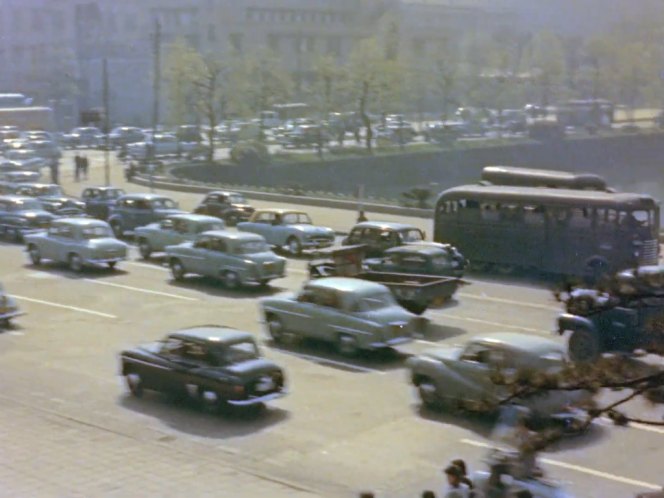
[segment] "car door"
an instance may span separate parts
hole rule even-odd
[[[176,245],[188,240],[186,234],[188,227],[188,221],[177,219],[173,220],[167,219],[160,222],[160,229],[161,243],[164,247],[168,245]]]
[[[345,313],[342,308],[342,302],[341,297],[333,289],[316,289],[314,296],[314,300],[315,308],[313,309],[314,315],[310,317],[311,336],[315,338],[331,342],[336,342],[338,335],[342,333],[350,334],[354,336],[353,328],[348,326],[349,322]]]
[[[254,221],[250,226],[250,231],[258,234],[264,237],[267,243],[272,245],[270,234],[274,222],[276,218],[274,213],[270,212],[263,212],[259,213]]]
[[[233,266],[232,256],[228,253],[229,249],[228,245],[225,240],[218,238],[211,238],[208,250],[206,251],[203,275],[211,277],[219,277],[226,271],[233,271],[237,273],[239,269]]]
[[[174,393],[183,392],[189,368],[183,358],[185,344],[183,340],[171,337],[165,340],[157,354],[157,361],[153,364],[152,368],[146,369],[145,376],[143,379],[145,386],[162,392],[169,392]]]
[[[460,356],[458,361],[450,365],[456,372],[453,379],[446,379],[450,381],[456,380],[456,382],[450,382],[448,387],[450,394],[458,399],[471,403],[477,403],[483,400],[492,398],[494,387],[490,380],[490,368],[489,364],[492,350],[489,346],[479,343],[470,343]]]
[[[47,237],[48,253],[50,254],[49,258],[55,261],[62,262],[68,262],[70,253],[78,253],[76,243],[74,231],[72,227],[67,225],[60,225],[58,230],[54,237]]]
[[[132,229],[140,226],[144,226],[152,222],[154,218],[153,213],[153,208],[150,202],[146,200],[139,199],[135,203],[134,208],[131,212],[130,219],[132,219]]]
[[[315,318],[318,314],[318,305],[315,303],[316,299],[315,289],[304,287],[295,300],[289,302],[289,304],[285,309],[282,317],[284,328],[306,337],[317,337],[314,325]]]
[[[193,244],[193,247],[185,249],[178,254],[187,271],[201,275],[204,275],[206,270],[209,250],[212,244],[212,237],[204,235],[199,237]]]
[[[61,228],[61,226],[57,224],[50,226],[45,237],[40,237],[39,241],[38,248],[42,257],[46,259],[54,260],[58,260],[57,253],[54,249],[59,240],[59,235]]]

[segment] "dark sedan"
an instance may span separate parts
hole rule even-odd
[[[260,406],[266,402],[286,395],[283,370],[271,361],[262,358],[254,338],[251,334],[220,326],[205,325],[172,332],[160,341],[121,352],[121,373],[126,379],[128,387],[133,395],[140,397],[146,389],[192,398],[208,408],[217,409],[225,405],[238,406]]]

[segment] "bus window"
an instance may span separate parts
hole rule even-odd
[[[544,222],[545,211],[543,206],[529,205],[525,205],[523,208],[523,218],[526,224],[535,225],[542,225]]]
[[[592,213],[590,209],[586,208],[575,208],[571,210],[570,225],[575,228],[592,228]]]
[[[615,224],[617,222],[618,218],[618,213],[616,210],[612,209],[608,209],[606,219],[607,223],[611,224]]]
[[[634,218],[639,224],[641,226],[648,226],[652,225],[653,212],[648,211],[641,210],[637,211],[633,211],[632,214]]]
[[[619,225],[624,227],[631,228],[641,227],[645,226],[649,226],[649,219],[650,217],[648,211],[642,210],[640,211],[620,211],[618,214],[618,221]]]
[[[520,205],[514,204],[503,204],[500,209],[500,215],[501,219],[506,220],[515,221],[523,219],[523,211]]]
[[[486,221],[498,221],[499,217],[498,206],[493,204],[488,203],[484,203],[481,205],[482,219]]]

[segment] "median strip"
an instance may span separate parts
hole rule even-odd
[[[87,309],[74,306],[66,305],[23,296],[12,294],[16,299],[43,305],[69,310],[101,317],[111,319],[116,319],[117,316],[105,313]]]

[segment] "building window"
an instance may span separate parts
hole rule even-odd
[[[243,35],[240,33],[233,33],[229,35],[229,41],[231,46],[233,50],[239,53],[242,53],[243,49]]]

